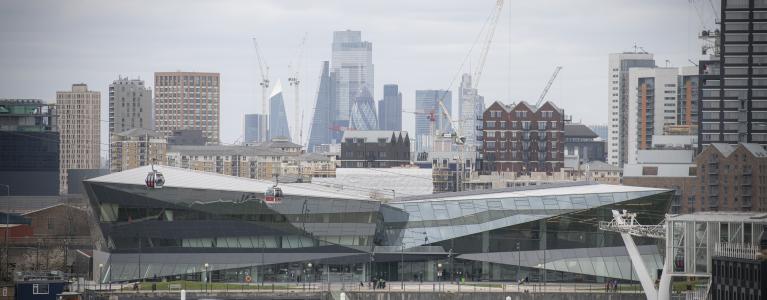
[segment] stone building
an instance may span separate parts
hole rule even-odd
[[[110,172],[117,172],[155,163],[160,164],[166,160],[167,152],[167,143],[165,138],[157,132],[140,128],[136,128],[112,135],[110,146],[111,161],[110,168]]]

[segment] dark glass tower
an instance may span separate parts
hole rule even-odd
[[[379,129],[381,130],[402,131],[402,95],[398,89],[398,85],[394,84],[387,84],[383,86],[384,91],[384,95],[382,100],[378,104],[378,115]]]

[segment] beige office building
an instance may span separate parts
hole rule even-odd
[[[60,194],[67,194],[67,169],[100,169],[100,91],[88,91],[87,84],[72,84],[72,91],[57,91],[56,96],[56,103],[59,116],[58,121],[60,136]]]
[[[176,72],[155,72],[155,130],[166,137],[171,135],[173,130],[184,129],[200,129],[207,138],[209,144],[219,144],[220,90],[220,73]]]

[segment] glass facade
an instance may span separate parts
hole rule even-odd
[[[656,224],[662,220],[670,202],[672,191],[587,184],[531,189],[528,193],[504,191],[443,194],[404,198],[398,202],[384,203],[369,199],[344,196],[340,191],[337,196],[302,185],[302,193],[289,184],[279,204],[266,204],[263,193],[239,190],[238,184],[251,180],[232,177],[232,183],[213,189],[191,182],[173,185],[187,176],[201,176],[200,182],[230,179],[226,176],[163,167],[167,183],[163,189],[148,189],[139,183],[122,183],[121,172],[85,181],[85,187],[91,203],[94,235],[98,237],[93,264],[107,267],[99,277],[102,282],[130,281],[140,278],[199,279],[208,271],[212,280],[242,282],[247,275],[258,281],[287,281],[324,280],[365,281],[372,276],[380,276],[389,280],[451,280],[459,276],[467,280],[508,281],[527,276],[534,280],[592,282],[608,278],[636,279],[619,234],[598,230],[598,222],[612,219],[612,209],[636,211],[642,224]],[[648,266],[660,268],[661,261],[656,240],[636,239]],[[253,180],[253,186],[264,184]]]

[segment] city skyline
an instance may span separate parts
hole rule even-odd
[[[300,70],[302,79],[303,133],[307,138],[318,84],[319,61],[331,60],[332,32],[349,29],[362,31],[364,40],[375,44],[373,63],[376,67],[373,95],[382,95],[383,84],[398,84],[403,95],[403,110],[412,111],[415,105],[415,89],[449,89],[456,94],[462,72],[469,72],[472,59],[462,70],[458,69],[495,1],[473,3],[445,2],[436,9],[428,3],[375,3],[356,5],[351,2],[328,3],[322,10],[278,2],[230,3],[219,5],[222,11],[205,24],[190,23],[211,8],[211,3],[188,3],[186,16],[172,16],[176,22],[159,21],[152,16],[169,13],[177,2],[159,4],[151,17],[139,18],[148,2],[119,7],[112,2],[100,3],[73,2],[55,9],[38,10],[39,2],[9,2],[3,10],[0,33],[0,60],[6,68],[0,72],[5,97],[40,98],[51,104],[56,92],[80,81],[105,94],[110,82],[120,75],[150,81],[155,71],[181,70],[221,73],[221,142],[230,144],[242,136],[242,113],[259,113],[260,99],[255,53],[250,38],[258,36],[265,59],[269,64],[272,82],[289,77],[287,65],[297,60],[298,45],[304,32],[308,33]],[[635,42],[656,55],[658,63],[668,58],[674,66],[689,66],[687,59],[699,59],[699,43],[695,37],[701,26],[695,11],[700,10],[710,18],[711,14],[698,4],[651,1],[633,12],[624,12],[628,1],[577,3],[555,1],[543,4],[509,2],[502,13],[479,90],[487,102],[535,101],[555,65],[565,66],[548,96],[574,116],[573,121],[589,120],[593,123],[607,123],[607,107],[604,93],[607,75],[604,71],[609,53],[632,50]],[[115,43],[115,33],[136,32],[146,37],[146,47]],[[293,124],[293,91],[285,91],[288,124]],[[270,25],[287,23],[299,18],[314,25],[299,27],[292,25],[274,31]],[[414,131],[414,117],[406,113],[402,130]],[[74,46],[85,41],[96,41],[98,48],[80,49]],[[40,20],[23,28],[10,25],[23,20]],[[576,22],[571,15],[594,20],[589,22]],[[104,21],[103,11],[111,11],[109,23]],[[102,102],[102,118],[106,120],[106,103]],[[403,14],[386,14],[396,7]],[[344,25],[336,22],[339,15],[344,15]],[[104,144],[108,135],[104,125],[102,135]],[[590,8],[595,5],[601,6],[599,14]],[[68,22],[72,18],[79,18],[80,22]],[[611,23],[609,31],[601,25]],[[509,9],[512,21],[509,33]]]

